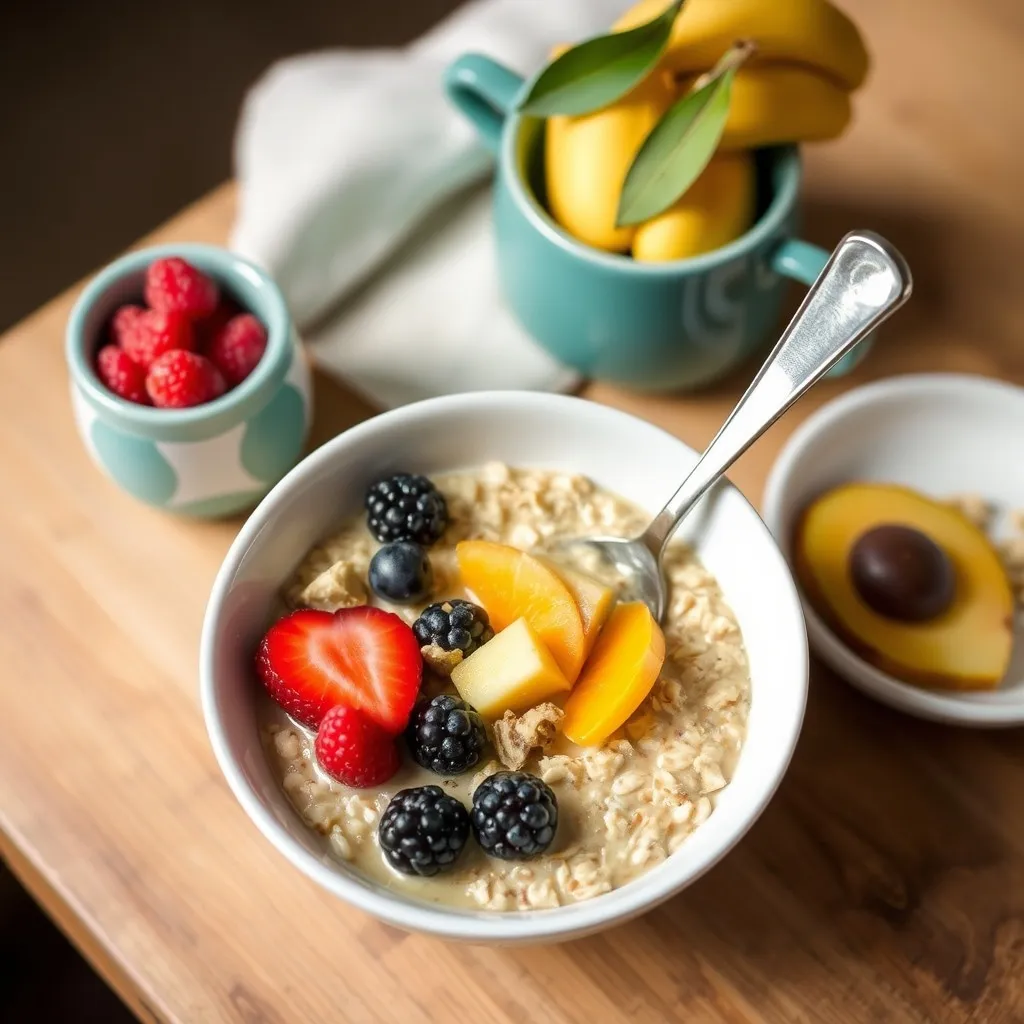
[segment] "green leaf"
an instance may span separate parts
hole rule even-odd
[[[536,80],[519,107],[522,113],[541,117],[585,114],[609,105],[630,91],[654,69],[670,36],[673,24],[685,0],[674,0],[657,18],[627,31],[600,36],[572,47],[552,62]]]
[[[689,92],[670,107],[648,135],[633,161],[625,178],[615,224],[620,227],[644,222],[668,209],[683,195],[705,168],[716,150],[728,116],[732,83],[739,66],[754,52],[754,44],[744,41],[735,44],[709,73],[697,81]]]

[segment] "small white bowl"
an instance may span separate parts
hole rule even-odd
[[[766,486],[763,517],[788,558],[796,518],[809,501],[827,489],[847,481],[863,480],[903,484],[935,498],[974,493],[994,503],[998,512],[992,531],[997,535],[1007,530],[1006,513],[1024,507],[1024,476],[1019,471],[1019,445],[1024,433],[1024,389],[982,377],[950,374],[903,375],[859,388],[825,405],[796,431],[776,461]],[[929,690],[902,682],[860,659],[827,626],[805,598],[804,609],[812,649],[834,670],[868,695],[903,712],[940,722],[981,727],[1024,725],[1024,641],[1018,628],[1013,658],[1004,683],[997,691],[978,693]]]
[[[253,653],[268,622],[277,589],[311,547],[344,517],[359,511],[365,486],[377,476],[403,468],[427,474],[477,466],[488,461],[580,472],[654,513],[697,459],[695,453],[673,437],[629,415],[578,398],[522,392],[490,392],[444,397],[400,408],[348,430],[306,458],[273,489],[248,520],[227,555],[212,590],[200,645],[202,705],[213,749],[231,789],[261,832],[290,862],[329,891],[396,927],[478,942],[552,941],[596,931],[640,914],[687,886],[724,856],[762,812],[786,770],[802,723],[807,683],[806,636],[795,586],[771,535],[746,500],[730,485],[719,486],[684,529],[709,570],[716,576],[740,623],[751,666],[752,702],[746,739],[732,783],[724,790],[714,812],[677,853],[629,885],[581,904],[547,910],[505,913],[459,909],[411,898],[370,880],[328,856],[323,838],[300,822],[266,760],[257,731]]]

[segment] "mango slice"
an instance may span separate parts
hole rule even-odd
[[[612,612],[564,708],[563,732],[568,739],[581,746],[596,746],[601,744],[630,718],[651,690],[665,661],[665,637],[645,604],[638,602],[618,604]]]
[[[853,482],[830,490],[811,503],[801,517],[794,538],[794,564],[799,582],[814,605],[837,634],[864,659],[903,681],[928,687],[961,690],[983,690],[997,687],[1006,671],[1011,656],[1013,601],[1010,586],[996,551],[986,535],[957,510],[902,486]],[[944,550],[956,569],[956,589],[951,607],[930,621],[907,622],[881,616],[864,602],[854,585],[849,568],[850,551],[860,537],[875,527],[894,524],[919,530]]]
[[[451,679],[462,698],[471,704],[486,718],[498,718],[507,710],[522,712],[569,690],[570,686],[546,647],[524,618],[519,618],[453,669]]]
[[[585,643],[583,624],[575,599],[566,584],[549,568],[534,557],[511,546],[485,541],[463,541],[456,546],[456,554],[463,583],[472,592],[488,614],[492,627],[499,632],[521,618],[525,619],[548,649],[567,680],[571,683],[577,678],[584,659]]]
[[[608,618],[615,600],[615,590],[590,576],[571,567],[557,563],[546,557],[538,555],[535,557],[554,572],[568,588],[576,603],[581,617],[584,635],[584,659],[590,654],[600,632]]]

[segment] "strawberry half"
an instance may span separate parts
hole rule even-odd
[[[260,644],[256,660],[258,672],[272,698],[298,722],[315,729],[329,710],[342,705],[360,710],[394,736],[404,730],[421,685],[422,657],[413,630],[396,614],[365,605],[334,612],[302,609],[282,618],[270,628]]]

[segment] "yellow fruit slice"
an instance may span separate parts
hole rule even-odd
[[[554,572],[568,588],[576,603],[582,622],[584,637],[584,660],[592,650],[597,638],[609,615],[615,600],[614,590],[582,572],[539,555],[537,559]]]
[[[561,726],[567,738],[581,746],[600,745],[629,719],[649,693],[658,677],[665,659],[665,641],[662,631],[646,606],[638,601],[617,605],[611,614],[579,679],[565,704],[565,717]]]
[[[958,511],[902,486],[853,482],[824,493],[805,510],[794,534],[794,563],[798,579],[813,603],[833,628],[862,658],[901,680],[928,687],[964,690],[997,688],[1006,671],[1013,646],[1013,599],[1006,573],[993,546],[983,532]],[[875,527],[891,524],[909,526],[934,541],[952,561],[957,576],[953,604],[932,620],[908,623],[880,615],[864,602],[854,584],[849,568],[851,550],[861,536]]]
[[[456,546],[456,554],[463,583],[474,595],[487,612],[492,626],[498,632],[524,617],[551,653],[566,679],[572,682],[577,678],[584,659],[584,632],[581,616],[571,591],[554,572],[535,558],[511,546],[485,541],[463,541]]]
[[[472,705],[485,717],[497,718],[507,710],[522,712],[569,690],[570,686],[546,647],[525,619],[518,619],[454,668],[450,677],[461,697]]]
[[[548,209],[557,222],[579,241],[604,250],[622,252],[629,250],[635,231],[633,227],[615,228],[615,220],[625,175],[642,142],[676,97],[678,90],[670,75],[657,72],[650,75],[627,96],[608,107],[593,113],[574,117],[558,116],[549,118],[546,123],[545,166]]]
[[[713,159],[685,194],[668,210],[638,227],[633,241],[632,252],[634,259],[644,262],[659,262],[689,258],[721,247],[741,236],[752,224],[755,208],[755,171],[753,157],[744,153]]]
[[[662,62],[663,66],[680,73],[701,72],[710,69],[737,39],[754,39],[758,46],[757,59],[767,62],[791,62],[806,65],[832,78],[846,89],[857,89],[866,77],[870,61],[862,36],[852,20],[827,0],[785,0],[779,3],[760,0],[687,0],[675,22]],[[641,0],[615,23],[615,31],[623,31],[653,19],[665,9],[668,0]]]

